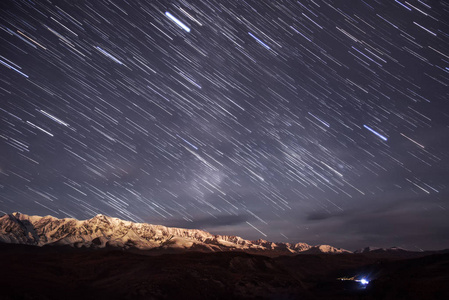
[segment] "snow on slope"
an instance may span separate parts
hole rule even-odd
[[[6,214],[0,218],[0,242],[41,246],[48,245],[68,245],[74,247],[82,247],[103,248],[107,246],[123,248],[153,249],[157,248],[166,249],[177,249],[211,251],[231,251],[235,250],[251,252],[271,253],[280,255],[285,254],[295,254],[310,251],[314,253],[349,253],[350,251],[326,245],[312,246],[305,243],[292,244],[288,243],[275,243],[260,239],[256,241],[251,241],[235,236],[214,235],[202,230],[174,228],[143,223],[135,223],[101,215],[96,216],[88,220],[79,220],[68,218],[60,219],[50,216],[30,216],[16,212],[11,214]]]

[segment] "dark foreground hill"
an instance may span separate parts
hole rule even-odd
[[[144,252],[136,253],[111,249],[76,249],[68,247],[39,247],[23,245],[0,244],[0,299],[369,299],[449,299],[449,254],[437,254],[411,259],[402,259],[373,256],[365,254],[309,254],[273,258],[240,252],[227,252],[207,253],[193,252],[157,255],[144,255]],[[371,282],[366,286],[355,280],[365,278]]]

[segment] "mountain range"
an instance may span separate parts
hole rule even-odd
[[[257,253],[272,256],[307,253],[311,254],[322,253],[352,253],[347,250],[326,245],[312,246],[306,243],[275,243],[261,239],[254,241],[249,241],[237,236],[215,235],[202,230],[175,228],[143,223],[135,223],[99,214],[89,220],[79,220],[71,218],[60,219],[50,216],[31,216],[17,212],[10,214],[5,214],[0,219],[0,242],[14,244],[21,244],[39,246],[49,245],[54,246],[69,246],[77,248],[104,248],[108,247],[126,249],[177,251],[200,251],[207,252],[240,251],[251,253]]]
[[[251,241],[235,236],[214,235],[202,230],[175,228],[126,221],[102,215],[98,215],[88,220],[60,219],[50,216],[31,216],[19,213],[13,213],[0,216],[0,259],[4,272],[0,272],[0,299],[60,299],[62,294],[67,299],[134,299],[299,299],[310,300],[333,299],[337,300],[358,299],[372,300],[387,299],[449,299],[448,271],[449,259],[449,250],[412,252],[396,247],[386,248],[368,247],[352,252],[326,245],[311,246],[305,243],[275,243],[263,240]]]

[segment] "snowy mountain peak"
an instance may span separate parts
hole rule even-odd
[[[332,246],[328,245],[322,245],[318,246],[318,248],[321,252],[330,253],[338,253],[345,252],[345,250],[340,248],[336,248]]]
[[[288,243],[276,243],[260,239],[256,241],[249,241],[237,236],[214,235],[203,230],[193,229],[174,228],[143,223],[135,223],[99,214],[89,220],[78,220],[69,218],[61,219],[50,216],[30,216],[17,212],[0,217],[0,242],[41,246],[48,245],[66,245],[74,247],[102,248],[106,247],[133,248],[146,250],[155,249],[171,249],[205,251],[209,252],[222,251],[241,251],[271,255],[295,254],[308,252],[317,253],[344,253],[349,251],[327,245],[312,246],[305,243],[292,244]]]

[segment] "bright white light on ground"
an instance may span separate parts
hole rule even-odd
[[[361,284],[366,285],[370,282],[369,281],[365,279],[361,279],[360,282]]]

